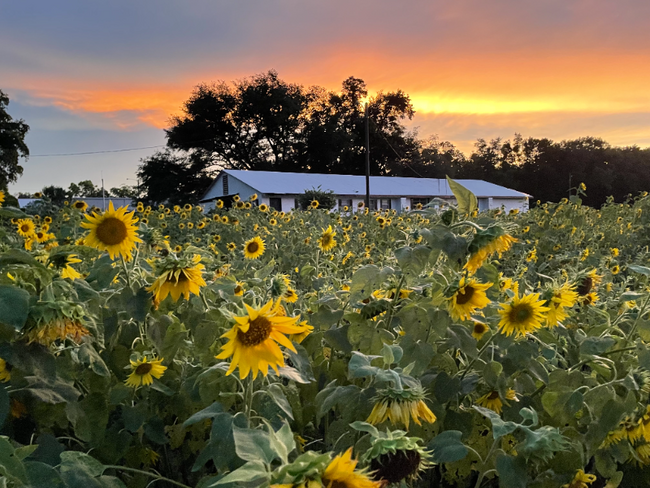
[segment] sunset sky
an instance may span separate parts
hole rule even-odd
[[[371,92],[401,89],[410,95],[417,112],[409,127],[418,127],[420,137],[435,135],[469,153],[476,138],[512,137],[516,133],[559,140],[587,136],[601,137],[614,145],[650,146],[650,2],[646,0],[319,0],[128,0],[97,1],[93,0],[0,0],[0,88],[10,96],[9,114],[31,125],[27,140],[32,156],[24,165],[25,173],[11,191],[36,191],[49,184],[64,186],[88,178],[99,184],[102,173],[107,187],[134,183],[138,161],[165,143],[163,129],[198,83],[242,78],[274,68],[285,81],[336,89],[349,75],[364,79]],[[44,155],[143,148],[133,151],[50,157]]]

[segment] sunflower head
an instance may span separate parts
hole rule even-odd
[[[337,242],[334,238],[336,234],[331,225],[327,229],[323,229],[321,236],[317,240],[319,248],[323,251],[329,251],[336,246]]]
[[[403,424],[408,430],[411,420],[421,426],[421,419],[428,423],[434,423],[437,419],[435,415],[428,407],[424,401],[426,398],[425,390],[420,386],[405,389],[390,388],[378,390],[373,409],[366,422],[375,425],[385,422],[387,420],[394,425],[398,425]]]
[[[516,296],[509,303],[501,305],[502,309],[498,312],[501,316],[499,324],[500,332],[508,336],[514,333],[518,336],[523,336],[541,327],[546,318],[546,313],[549,309],[540,298],[539,294],[530,294],[522,297]]]
[[[86,214],[86,221],[80,225],[90,231],[85,238],[85,245],[95,248],[99,250],[108,252],[112,260],[117,256],[119,256],[130,259],[136,243],[143,241],[138,237],[136,223],[138,219],[133,216],[133,212],[127,213],[127,207],[121,207],[115,210],[111,200],[108,210],[101,214],[96,212],[91,215]]]
[[[494,284],[490,283],[482,284],[472,278],[462,277],[455,288],[455,292],[451,296],[449,300],[449,310],[451,315],[454,320],[466,320],[470,318],[472,314],[488,305],[491,301],[487,298],[486,291]]]
[[[169,256],[158,261],[155,266],[158,276],[152,285],[146,289],[153,293],[153,300],[155,308],[170,294],[174,302],[178,301],[181,295],[188,301],[191,293],[199,296],[201,287],[207,286],[202,276],[205,267],[200,262],[201,258],[198,254],[191,257],[185,256],[178,258],[174,256]]]
[[[249,240],[244,243],[244,255],[245,259],[257,259],[263,255],[265,250],[265,242],[259,236],[255,236],[255,237]]]
[[[371,479],[367,472],[355,470],[359,461],[352,459],[352,448],[350,448],[344,453],[336,456],[328,465],[321,477],[323,486],[327,487],[346,488],[381,488],[381,483]]]
[[[90,334],[85,325],[86,310],[79,303],[63,300],[43,301],[30,308],[26,337],[30,343],[35,342],[48,346],[58,341],[70,340],[78,344],[82,342],[83,337]]]
[[[132,372],[125,381],[125,385],[135,388],[150,385],[153,383],[153,378],[160,379],[168,367],[162,365],[164,358],[148,360],[146,356],[145,357],[130,361],[130,364]]]

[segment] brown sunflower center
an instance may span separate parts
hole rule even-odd
[[[582,296],[586,295],[591,291],[593,284],[593,279],[590,277],[585,277],[580,285],[577,289],[578,294]]]
[[[460,305],[468,303],[471,299],[475,291],[472,286],[466,286],[459,290],[456,297],[456,303]]]
[[[126,224],[120,219],[112,217],[108,217],[97,226],[96,231],[97,238],[105,245],[115,245],[120,244],[127,238],[128,234]]]
[[[371,461],[371,470],[373,473],[373,478],[378,481],[384,480],[391,484],[396,484],[405,479],[411,477],[416,476],[420,467],[421,459],[420,453],[416,450],[399,450],[394,453],[388,452]]]
[[[21,231],[24,232],[28,232],[30,230],[30,226],[27,224],[23,224],[21,227]]]
[[[85,203],[81,202],[76,202],[73,204],[74,208],[79,209],[83,209],[85,207]]]
[[[496,391],[492,391],[488,396],[488,400],[495,400],[499,398],[499,393]]]
[[[478,334],[482,334],[486,332],[487,328],[484,324],[480,323],[475,323],[474,328],[474,333]]]
[[[151,370],[152,368],[152,364],[150,363],[144,363],[139,365],[138,365],[136,369],[135,370],[135,374],[140,376],[148,374]]]
[[[245,346],[252,347],[262,343],[270,336],[272,329],[272,324],[266,317],[258,316],[257,318],[251,321],[247,332],[240,331],[239,329],[237,335],[239,341]]]
[[[509,314],[509,318],[511,322],[520,324],[525,322],[532,317],[532,312],[529,306],[525,304],[520,304],[512,307],[512,309]]]
[[[329,234],[324,234],[321,239],[322,246],[325,247],[329,246],[331,244],[332,240],[332,236]]]
[[[259,251],[259,243],[255,241],[254,241],[247,244],[247,251],[249,254],[253,254]]]

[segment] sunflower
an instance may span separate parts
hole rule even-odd
[[[549,310],[546,317],[546,325],[549,327],[554,327],[564,320],[568,315],[565,309],[572,307],[575,305],[578,299],[578,294],[575,290],[575,286],[568,283],[566,283],[553,291],[553,295],[547,303]]]
[[[503,309],[499,311],[501,318],[499,325],[500,332],[508,336],[515,333],[519,336],[523,336],[528,333],[540,328],[545,320],[545,313],[549,311],[549,308],[544,306],[544,302],[540,298],[539,294],[535,293],[521,297],[515,296],[511,302],[506,304],[501,305]]]
[[[272,217],[269,221],[269,223],[272,227],[273,226],[277,225],[277,220],[273,218]]]
[[[35,232],[35,225],[31,219],[20,219],[16,221],[17,229],[18,234],[26,238],[33,236]]]
[[[136,361],[130,361],[132,371],[128,378],[125,381],[126,386],[134,387],[150,385],[153,383],[153,378],[161,378],[167,368],[162,365],[163,358],[159,359],[153,359],[149,362],[146,356]]]
[[[592,474],[587,474],[580,468],[575,475],[572,481],[568,484],[562,485],[562,488],[586,488],[598,478]]]
[[[319,202],[316,200],[312,200],[310,203],[309,207],[312,209],[317,209],[319,206]]]
[[[611,274],[614,275],[618,274],[620,272],[620,268],[619,265],[614,265],[610,270]]]
[[[588,295],[602,281],[602,276],[597,274],[596,270],[594,269],[583,276],[578,285],[576,290],[579,296],[584,296]]]
[[[371,480],[367,473],[363,471],[355,471],[358,461],[352,459],[352,448],[350,448],[344,453],[336,456],[330,463],[325,470],[322,476],[322,486],[325,488],[379,488],[383,485],[379,482]]]
[[[25,334],[29,343],[35,342],[48,346],[58,340],[64,341],[69,339],[78,344],[82,343],[82,338],[90,334],[84,323],[85,310],[78,304],[70,302],[41,302],[30,311],[30,315],[34,318],[35,325]]]
[[[224,204],[223,200],[219,199],[216,202],[216,207],[220,209],[222,209],[224,205]]]
[[[514,243],[519,241],[507,233],[499,227],[493,227],[483,231],[478,231],[469,246],[470,256],[464,267],[469,273],[473,274],[482,266],[483,262],[496,252],[499,256],[511,248]]]
[[[11,378],[11,374],[10,369],[8,365],[4,359],[0,358],[0,381],[2,382],[6,382],[10,380]]]
[[[265,242],[259,236],[255,236],[255,237],[245,242],[244,247],[244,258],[253,260],[256,259],[263,255],[265,250]]]
[[[107,251],[112,260],[118,255],[124,258],[131,258],[133,250],[137,242],[143,242],[137,235],[137,226],[134,224],[138,221],[133,212],[127,213],[127,207],[121,207],[115,210],[111,200],[108,210],[102,214],[94,213],[91,215],[86,214],[87,221],[81,223],[81,226],[90,230],[85,239],[85,245],[96,248],[101,251]]]
[[[65,257],[64,265],[61,274],[61,278],[68,278],[71,280],[78,279],[83,276],[70,265],[82,262],[82,260],[77,258],[75,254],[70,254]]]
[[[181,230],[185,229],[185,224],[181,222],[181,223],[178,224],[178,228]]]
[[[282,296],[282,300],[287,301],[285,302],[293,303],[297,301],[298,297],[296,291],[289,287],[283,294]]]
[[[234,242],[231,242],[227,244],[227,249],[232,252],[233,251],[235,251],[237,246],[236,245]]]
[[[458,285],[458,289],[449,300],[449,310],[451,315],[454,320],[466,320],[470,318],[472,313],[477,309],[481,309],[488,305],[490,301],[487,297],[485,291],[493,285],[492,283],[481,284],[472,278],[468,280],[463,276]]]
[[[306,331],[306,326],[295,325],[300,317],[281,317],[275,315],[275,305],[273,300],[269,300],[262,308],[256,309],[244,303],[248,314],[244,316],[234,317],[235,323],[233,327],[222,336],[229,340],[222,348],[222,352],[215,358],[222,359],[232,357],[229,369],[226,374],[231,374],[238,366],[240,378],[244,379],[251,373],[254,380],[260,371],[266,377],[270,366],[278,373],[278,367],[284,367],[284,359],[282,351],[278,344],[282,345],[295,352],[294,344],[283,334],[300,334]]]
[[[267,205],[263,203],[258,206],[258,209],[263,212],[267,212],[269,209],[268,205]]]
[[[243,296],[244,292],[244,284],[241,282],[236,282],[236,284],[233,291],[235,296]]]
[[[425,392],[423,388],[418,386],[412,388],[399,390],[390,388],[382,390],[378,390],[373,409],[366,422],[375,425],[382,423],[389,419],[391,424],[403,424],[408,430],[411,420],[417,424],[422,426],[420,418],[429,423],[434,423],[437,419],[433,413],[424,402],[425,396]]]
[[[87,210],[88,206],[88,204],[84,201],[80,200],[73,202],[72,207],[74,208],[81,211],[81,212],[85,212]]]
[[[334,238],[336,234],[330,225],[327,229],[323,229],[322,235],[318,238],[317,243],[318,241],[318,247],[323,251],[328,251],[332,249],[336,246],[337,242]]]
[[[471,335],[478,341],[480,341],[485,333],[489,330],[490,330],[488,325],[484,323],[476,321],[475,321],[472,329],[472,333]]]
[[[407,436],[406,432],[399,430],[394,431],[371,433],[370,448],[363,456],[363,462],[370,464],[371,476],[377,481],[382,482],[384,486],[399,486],[403,480],[409,487],[419,478],[420,473],[431,467],[431,453],[420,446],[421,438]]]
[[[499,392],[494,390],[477,399],[476,403],[493,411],[500,415],[503,405],[503,401],[501,400]],[[507,389],[505,396],[505,400],[515,401],[519,401],[516,396],[516,392],[512,389]]]
[[[6,197],[5,195],[5,192],[0,190],[0,205],[1,207],[4,202]]]
[[[181,295],[188,301],[191,293],[199,296],[201,287],[206,286],[206,282],[203,280],[202,275],[204,268],[203,264],[200,264],[201,256],[195,254],[191,260],[184,259],[178,260],[171,258],[165,261],[162,267],[162,271],[152,285],[146,289],[154,294],[153,300],[156,308],[170,293],[174,302],[177,302]]]

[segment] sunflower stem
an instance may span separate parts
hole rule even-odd
[[[161,481],[165,481],[168,483],[184,488],[192,488],[187,485],[165,477],[157,474],[146,471],[133,468],[126,467],[114,465],[104,465],[104,469],[109,469],[120,470],[140,474],[154,478]]]
[[[244,396],[245,404],[245,410],[244,412],[246,416],[247,420],[248,428],[251,428],[252,407],[254,396],[254,391],[253,387],[254,381],[252,378],[247,378],[247,382],[246,384]]]
[[[471,369],[473,365],[480,357],[487,348],[492,342],[496,338],[497,334],[493,333],[480,350],[475,358],[471,360],[467,367],[464,370],[460,378],[461,382],[467,374]]]
[[[396,287],[395,296],[392,302],[388,317],[386,323],[386,328],[389,329],[393,318],[396,306],[400,299],[400,292],[405,280],[405,276],[403,273]]]
[[[127,285],[132,291],[132,284],[130,274],[127,265],[126,261],[123,255],[120,255],[121,260],[123,267],[127,283]]]

